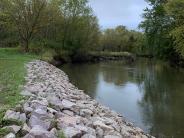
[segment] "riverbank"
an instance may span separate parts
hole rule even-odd
[[[26,98],[28,100],[22,101],[16,108],[7,111],[4,117],[4,122],[10,122],[8,127],[4,127],[13,133],[8,134],[14,136],[13,132],[18,136],[27,138],[30,137],[38,136],[46,138],[63,137],[78,137],[89,138],[98,137],[103,137],[108,138],[115,137],[119,138],[124,137],[137,137],[144,138],[152,136],[147,135],[140,129],[135,127],[130,123],[126,122],[120,115],[106,107],[103,106],[85,94],[80,90],[70,83],[68,78],[66,74],[62,71],[51,65],[45,62],[41,61],[34,61],[27,64],[27,68],[28,74],[26,78],[27,82],[22,93]],[[17,123],[13,123],[6,120],[14,120],[13,122],[21,122],[21,125]]]
[[[24,76],[26,75],[26,69],[24,68],[24,64],[25,64],[36,58],[36,56],[29,54],[27,54],[19,53],[17,48],[0,48],[0,128],[2,124],[2,119],[5,112],[8,108],[11,108],[15,106],[22,98],[22,97],[20,94],[21,86],[23,86],[25,82]],[[3,132],[0,131],[0,137]]]
[[[53,56],[53,60],[49,62],[56,66],[60,66],[65,63],[81,63],[92,62],[109,61],[122,60],[129,63],[134,62],[136,60],[136,56],[134,54],[127,52],[96,52],[98,51],[94,52],[81,51],[73,55],[73,56],[66,52],[62,52],[61,54],[57,56]]]

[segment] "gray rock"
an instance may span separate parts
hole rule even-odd
[[[35,95],[30,92],[31,91],[24,90],[21,92],[22,97],[23,96],[33,96]]]
[[[19,133],[17,132],[20,131],[21,127],[16,125],[13,125],[4,127],[6,129],[15,134]]]
[[[20,114],[22,113],[18,112],[17,112],[10,110],[8,110],[5,114],[4,118],[2,119],[7,120],[11,119],[15,120],[20,121],[24,123],[26,121],[26,117],[25,113]]]
[[[38,108],[32,112],[32,115],[34,115],[40,118],[43,117],[48,117],[48,115],[47,111],[40,108]]]
[[[46,119],[42,120],[36,116],[32,115],[30,119],[29,120],[29,125],[32,129],[34,126],[40,126],[45,129],[48,130],[51,126],[51,120],[50,119]]]
[[[52,133],[44,129],[40,126],[35,126],[30,130],[30,134],[29,132],[26,136],[23,137],[26,138],[56,138],[56,136]]]
[[[90,110],[88,109],[81,109],[80,111],[80,115],[84,117],[88,117],[86,118],[92,117],[90,116],[94,113]]]
[[[64,129],[64,133],[67,138],[80,138],[82,134],[83,133],[79,130],[73,127],[68,127]]]
[[[50,131],[50,133],[51,133],[58,137],[58,133],[56,128],[52,128]]]
[[[39,92],[41,88],[38,82],[38,84],[35,83],[35,84],[28,87],[27,90],[28,91],[34,94],[38,93]]]
[[[96,121],[92,124],[96,127],[99,127],[103,129],[105,131],[109,131],[114,129],[110,126],[105,125],[102,121]]]
[[[82,138],[97,138],[93,135],[89,134],[86,134],[81,137]]]
[[[3,138],[16,138],[15,134],[11,133],[10,133]]]
[[[96,130],[96,134],[98,138],[102,138],[104,134],[103,128],[102,130],[100,127],[97,127]]]
[[[26,115],[27,114],[23,113],[21,114],[20,115],[19,120],[24,123],[26,122],[27,118],[26,119]]]
[[[107,131],[103,134],[106,136],[110,135],[113,136],[122,137],[122,135],[118,132],[114,130],[110,130],[112,131]]]
[[[58,123],[57,124],[58,128],[62,129],[67,127],[68,126],[72,126],[73,127],[78,124],[77,123],[78,118],[76,117],[62,117],[63,118],[59,118],[57,121]]]
[[[66,110],[61,111],[65,114],[69,115],[70,116],[74,116],[74,113],[72,111]]]
[[[22,134],[25,135],[30,132],[31,128],[30,130],[30,126],[29,128],[28,126],[25,122],[24,124],[21,131]]]
[[[11,110],[8,110],[5,114],[4,119],[7,120],[5,119],[10,119],[19,120],[20,116],[20,112],[16,112]]]
[[[28,114],[32,112],[33,110],[31,107],[30,108],[28,103],[26,103],[23,105],[23,109],[26,114]]]
[[[65,110],[66,109],[70,109],[75,106],[76,106],[76,104],[67,100],[63,99],[65,100],[62,100],[62,104]]]
[[[121,138],[123,137],[112,135],[108,135],[104,136],[104,138]]]
[[[61,101],[58,97],[51,95],[52,96],[48,96],[47,99],[50,105],[52,105],[53,108],[57,110],[63,109],[63,105]]]
[[[47,107],[47,111],[50,113],[55,114],[59,111],[56,111],[56,110],[49,107]]]
[[[88,132],[88,128],[86,126],[76,125],[77,126],[73,126],[82,132],[82,134],[86,134]]]
[[[31,103],[31,108],[36,109],[42,109],[46,111],[47,110],[48,102],[45,100],[33,100]]]
[[[87,127],[87,133],[92,135],[95,136],[96,136],[96,132],[95,129],[91,128],[92,127]]]

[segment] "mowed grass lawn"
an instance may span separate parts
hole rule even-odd
[[[24,86],[25,81],[24,77],[26,74],[25,64],[32,60],[37,58],[38,57],[33,55],[21,53],[17,48],[0,48],[0,124],[6,110],[10,108],[15,106],[18,102],[22,100],[22,98],[20,94],[22,88],[21,87],[23,84]]]

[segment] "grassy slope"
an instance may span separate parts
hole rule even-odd
[[[0,124],[3,117],[4,113],[7,109],[12,107],[16,105],[22,98],[20,95],[21,88],[20,86],[24,84],[24,77],[26,73],[26,71],[24,67],[26,63],[38,57],[28,54],[24,54],[19,52],[18,49],[12,48],[14,49],[4,48],[0,48]]]

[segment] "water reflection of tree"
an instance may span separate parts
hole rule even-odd
[[[110,66],[109,63],[101,63],[100,68],[100,72],[102,73],[104,81],[108,82],[109,83],[114,83],[116,85],[122,85],[127,82],[127,81],[129,77],[127,72],[123,70],[125,69],[121,67],[123,65],[119,64],[115,64],[114,62],[111,62]]]
[[[158,137],[163,137],[163,135],[178,137],[182,137],[184,134],[184,124],[181,122],[184,122],[184,107],[183,109],[184,102],[183,97],[184,99],[184,86],[182,85],[184,81],[183,77],[184,73],[171,68],[166,66],[162,66],[161,64],[153,64],[147,68],[145,77],[144,81],[144,85],[143,98],[140,102],[140,106],[142,107],[143,113],[143,117],[145,125],[149,125],[150,127],[150,132]]]
[[[98,73],[96,72],[99,72],[99,64],[77,64],[73,65],[71,64],[67,64],[69,65],[65,65],[62,69],[68,74],[69,74],[70,79],[74,85],[75,84],[78,88],[85,90],[85,92],[91,96],[91,97],[95,97],[96,95],[95,90],[97,86],[98,82],[97,84],[98,78]]]

